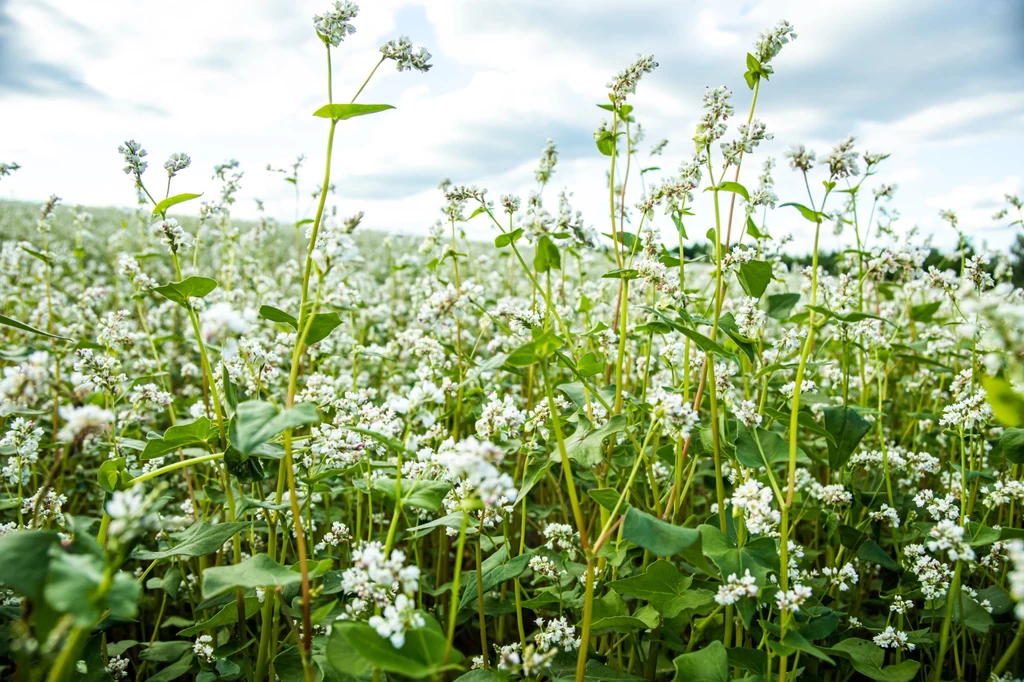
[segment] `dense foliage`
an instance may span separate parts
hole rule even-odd
[[[743,74],[751,97],[746,121],[732,129],[732,92],[708,89],[692,158],[673,175],[656,170],[639,148],[639,124],[629,98],[657,62],[642,56],[611,80],[594,152],[608,159],[608,214],[590,224],[550,187],[559,159],[553,142],[542,151],[535,192],[525,199],[443,182],[442,217],[424,240],[359,233],[360,214],[341,218],[330,192],[333,144],[390,107],[357,102],[379,65],[426,73],[431,55],[403,38],[383,45],[380,60],[353,99],[316,110],[329,131],[326,167],[314,214],[291,225],[235,222],[230,214],[243,177],[236,161],[215,168],[219,196],[171,192],[191,182],[188,155],[172,154],[159,173],[135,140],[118,149],[141,201],[135,213],[63,211],[54,196],[33,219],[7,205],[0,245],[0,462],[0,672],[12,680],[468,680],[817,680],[1012,679],[1020,668],[1024,587],[1024,398],[1014,388],[1022,373],[1024,300],[1008,260],[967,249],[939,255],[916,234],[896,228],[886,210],[895,187],[873,181],[887,155],[856,152],[851,137],[821,159],[799,145],[786,158],[806,182],[807,195],[777,206],[771,158],[740,176],[768,132],[755,115],[758,98],[769,96],[773,61],[796,34],[786,21],[758,37]],[[351,32],[356,6],[341,1],[314,22],[329,58]],[[778,225],[803,221],[816,237],[809,265],[794,264]],[[819,262],[834,231],[853,232],[857,246]],[[466,240],[466,225],[494,228],[494,243]],[[279,174],[300,194],[302,158]],[[713,215],[693,216],[697,193],[713,198]],[[201,203],[198,220],[171,217],[188,202]],[[1021,201],[1009,196],[1006,220],[1020,220]]]

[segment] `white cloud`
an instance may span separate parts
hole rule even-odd
[[[378,0],[363,3],[356,34],[334,53],[336,99],[342,101],[361,84],[384,40],[406,33],[436,54],[430,74],[400,74],[385,63],[361,101],[388,101],[397,110],[339,125],[334,178],[343,215],[366,209],[368,228],[421,232],[436,218],[441,196],[432,188],[441,177],[487,186],[494,197],[507,192],[525,195],[534,187],[532,168],[546,138],[554,137],[563,153],[550,195],[567,185],[590,222],[604,232],[606,159],[595,151],[591,137],[608,78],[639,53],[653,53],[663,66],[643,80],[634,101],[649,144],[665,136],[673,141],[657,164],[670,173],[688,156],[704,86],[725,82],[734,89],[738,119],[745,117],[750,95],[741,79],[743,56],[758,33],[784,16],[795,24],[800,38],[779,56],[776,73],[762,89],[757,112],[777,137],[763,152],[780,156],[791,143],[805,142],[822,154],[839,138],[855,132],[864,150],[893,152],[876,181],[901,183],[896,202],[907,226],[937,227],[932,197],[950,196],[950,187],[998,184],[1017,171],[1013,162],[1024,150],[1024,63],[1012,46],[1012,30],[994,8],[966,13],[957,3],[909,2],[896,5],[880,0],[845,6],[806,2],[682,3],[666,0],[630,3],[576,0],[485,3],[474,0]],[[170,152],[187,151],[194,166],[176,181],[177,190],[215,192],[208,169],[227,158],[238,157],[246,173],[236,213],[251,217],[254,197],[265,199],[268,211],[286,221],[294,214],[294,189],[263,169],[268,162],[281,166],[303,152],[309,157],[301,182],[304,195],[320,182],[327,126],[309,114],[326,100],[324,49],[313,34],[309,19],[328,3],[261,0],[71,3],[11,0],[3,6],[17,33],[9,48],[65,75],[67,81],[47,80],[45,89],[6,88],[0,121],[0,159],[21,162],[23,169],[0,185],[0,197],[40,200],[54,191],[71,203],[130,205],[134,196],[115,149],[125,138],[139,139],[149,151],[153,175]],[[803,183],[780,160],[776,174],[781,200],[806,201]],[[784,210],[775,223],[806,238],[808,228]],[[753,185],[760,157],[744,171],[743,180]]]

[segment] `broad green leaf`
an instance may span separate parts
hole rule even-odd
[[[10,532],[0,537],[0,581],[17,592],[35,601],[39,601],[42,597],[44,585],[47,579],[50,561],[49,551],[51,547],[60,543],[60,538],[57,533],[39,530],[19,530]]]
[[[8,317],[0,315],[0,324],[12,327],[16,329],[49,338],[67,341],[73,340],[65,337],[52,334],[23,323]]]
[[[192,643],[179,641],[156,641],[149,646],[141,650],[139,656],[140,660],[155,662],[169,662],[178,660],[184,653],[192,651]]]
[[[43,596],[48,605],[59,613],[70,614],[79,627],[90,627],[96,624],[107,609],[113,617],[132,618],[136,614],[137,602],[141,589],[137,581],[128,574],[121,571],[115,572],[113,582],[107,587],[105,580],[106,563],[101,558],[92,554],[74,554],[57,547],[50,548],[51,561]]]
[[[910,313],[911,319],[920,322],[930,322],[941,307],[943,301],[933,301],[933,302],[912,306]]]
[[[190,276],[179,282],[172,282],[165,285],[155,287],[151,290],[184,307],[189,307],[188,299],[193,298],[202,298],[214,290],[218,286],[216,281],[206,277]]]
[[[508,233],[504,233],[499,235],[495,238],[494,243],[497,248],[502,248],[516,242],[521,237],[524,232],[523,228],[518,228]]]
[[[205,600],[236,589],[253,589],[259,587],[291,585],[301,581],[301,575],[277,563],[266,554],[260,553],[239,564],[207,568],[202,574],[202,595]]]
[[[317,117],[325,118],[335,120],[346,120],[355,117],[372,114],[387,110],[394,109],[394,106],[385,104],[329,104],[323,106],[315,111],[313,115]]]
[[[711,191],[715,190],[734,193],[740,195],[744,200],[749,201],[750,198],[748,190],[740,183],[731,181],[724,181],[716,187],[712,186],[705,189],[705,191]]]
[[[668,557],[682,554],[691,547],[700,552],[701,535],[698,530],[673,525],[630,506],[626,513],[622,528],[624,538],[658,556]]]
[[[646,600],[663,616],[667,618],[675,617],[686,606],[685,594],[692,582],[692,577],[682,575],[669,561],[659,560],[650,565],[644,574],[607,583],[609,587],[623,595]]]
[[[673,682],[726,682],[730,681],[728,655],[725,648],[720,641],[716,640],[697,651],[676,657],[673,661],[676,672]]]
[[[1014,427],[1005,429],[999,440],[1000,447],[1006,460],[1015,464],[1024,464],[1024,428]]]
[[[1008,382],[999,378],[984,376],[982,382],[987,394],[987,400],[991,406],[997,419],[1007,427],[1024,427],[1024,397],[1014,391]]]
[[[585,378],[598,375],[605,369],[605,360],[599,355],[591,351],[589,351],[580,357],[579,363],[577,368],[580,374]]]
[[[192,637],[199,634],[204,630],[211,630],[236,623],[238,619],[238,607],[236,601],[232,601],[220,609],[214,616],[204,621],[198,622],[194,625],[178,632],[178,636],[185,637]],[[262,605],[258,597],[248,597],[244,599],[245,607],[245,613],[247,620],[261,610]]]
[[[762,676],[766,674],[767,670],[767,652],[763,650],[746,647],[736,647],[727,649],[728,660],[730,665],[747,671],[755,675]]]
[[[201,193],[197,194],[193,193],[184,193],[169,197],[157,203],[152,210],[152,216],[164,215],[170,207],[198,198],[203,195]]]
[[[267,305],[262,305],[259,310],[259,315],[265,319],[276,322],[289,325],[294,329],[298,329],[298,320],[293,316],[275,307]]]
[[[791,315],[792,311],[800,299],[800,293],[783,293],[769,295],[767,299],[767,313],[769,317],[778,320],[785,320]]]
[[[660,618],[656,610],[649,605],[638,608],[631,614],[621,596],[615,592],[609,592],[593,602],[592,631],[596,636],[611,632],[624,633],[655,628],[660,623]]]
[[[337,671],[351,675],[358,670],[364,670],[369,667],[415,679],[431,677],[459,663],[462,655],[453,650],[447,666],[444,662],[446,639],[439,628],[425,627],[406,632],[405,641],[401,648],[396,648],[389,640],[382,637],[370,626],[360,622],[340,621],[333,624],[331,638],[327,646],[327,655],[331,665]]]
[[[542,235],[535,248],[534,263],[535,268],[538,273],[542,273],[561,268],[561,260],[558,248],[553,241],[548,235]]]
[[[868,319],[873,319],[885,322],[893,326],[898,326],[890,319],[870,313],[855,311],[843,314],[834,311],[822,306],[812,305],[807,305],[805,309],[813,311],[827,318],[833,318],[845,323],[851,324]]]
[[[829,466],[834,469],[839,469],[846,464],[861,441],[871,428],[871,424],[853,408],[842,406],[833,406],[824,408],[824,421],[825,429],[833,436],[834,442],[828,441]]]
[[[451,484],[444,481],[427,481],[403,478],[401,488],[403,505],[434,512],[440,512],[442,508],[444,499],[451,489]],[[372,484],[373,489],[382,492],[392,501],[396,500],[397,486],[396,479],[388,477],[374,478]]]
[[[609,511],[615,511],[621,495],[620,491],[614,488],[593,488],[586,491],[588,496],[595,500],[600,506]],[[629,506],[628,498],[623,500],[622,505],[617,509],[620,514]]]
[[[747,570],[755,577],[759,588],[765,587],[768,583],[768,573],[777,572],[779,567],[779,560],[774,541],[770,538],[764,537],[756,538],[745,543],[743,548],[738,549],[735,543],[716,526],[705,524],[698,527],[702,536],[703,552],[718,568],[723,579],[727,579],[730,575],[744,576]]]
[[[215,524],[209,524],[200,520],[182,531],[173,534],[175,544],[170,548],[163,551],[150,551],[139,547],[132,553],[132,558],[142,560],[156,560],[176,556],[198,557],[207,555],[217,551],[230,539],[237,533],[251,524],[247,522],[227,522]]]
[[[860,546],[857,555],[860,559],[878,564],[884,568],[894,572],[900,572],[902,568],[899,563],[888,554],[875,540],[869,539]]]
[[[97,473],[99,486],[106,492],[111,493],[118,490],[124,490],[128,488],[132,479],[131,475],[126,468],[125,457],[105,460],[100,466]]]
[[[362,653],[359,643],[351,638],[350,634],[367,626],[360,622],[354,621],[338,621],[332,625],[331,634],[325,648],[328,661],[335,672],[357,679],[365,678],[372,672],[373,664]]]
[[[335,312],[319,313],[314,315],[309,325],[309,329],[304,340],[305,345],[312,345],[324,339],[336,328],[342,323],[339,313]]]
[[[185,424],[179,424],[169,427],[162,436],[155,436],[151,433],[145,444],[142,454],[140,459],[147,460],[162,456],[182,448],[198,445],[206,445],[215,441],[218,435],[217,427],[206,417],[204,416]]]
[[[177,661],[164,668],[152,676],[148,677],[147,682],[170,682],[178,679],[187,674],[191,670],[194,654],[189,646],[189,650],[184,653]]]
[[[769,431],[760,427],[750,428],[740,423],[738,430],[735,446],[736,458],[745,467],[756,469],[763,467],[789,462],[789,444],[783,437],[773,431]],[[797,462],[804,464],[811,462],[802,449],[797,447]]]
[[[747,295],[758,299],[762,296],[773,277],[773,270],[771,264],[760,260],[751,260],[741,265],[737,273],[738,280]]]
[[[482,585],[485,594],[509,580],[519,577],[525,571],[531,556],[524,553],[510,559],[507,558],[507,550],[503,551],[500,550],[484,561],[482,566],[483,576]],[[468,580],[460,598],[459,606],[460,610],[476,603],[477,597],[476,572],[466,576]]]
[[[826,651],[833,653],[840,654],[850,659],[856,671],[877,682],[910,682],[916,678],[920,665],[918,661],[908,660],[896,665],[882,667],[885,659],[885,651],[877,645],[870,641],[857,638],[848,638],[838,643]]]
[[[565,441],[566,452],[569,458],[584,467],[592,467],[604,460],[604,441],[611,436],[626,429],[627,420],[625,415],[614,415],[605,424],[596,429],[590,429],[588,424],[582,417],[576,431]],[[557,458],[557,452],[552,451],[552,458]]]
[[[780,209],[782,207],[791,206],[797,209],[806,220],[818,224],[829,218],[828,215],[811,209],[801,204],[790,202],[779,204]]]
[[[229,439],[233,447],[245,458],[255,453],[258,447],[284,431],[301,426],[320,423],[320,418],[315,406],[310,403],[299,403],[282,412],[278,412],[277,408],[269,402],[254,400],[250,400],[238,404],[229,429]]]

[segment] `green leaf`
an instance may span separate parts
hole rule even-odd
[[[28,325],[8,317],[0,315],[0,324],[12,327],[30,333],[50,338],[68,341],[72,341],[73,340],[66,337],[55,335]]]
[[[147,682],[170,682],[177,679],[186,674],[191,670],[194,654],[191,650],[191,645],[188,651],[184,654],[175,662],[159,671],[159,672],[148,678]]]
[[[681,655],[672,660],[677,672],[672,682],[726,682],[730,679],[728,654],[720,641],[716,640],[696,652]]]
[[[625,633],[638,630],[654,629],[659,624],[660,620],[658,613],[650,606],[643,606],[631,614],[621,596],[614,592],[609,592],[593,602],[592,632],[596,635],[606,634],[610,632]]]
[[[669,561],[659,560],[649,566],[644,574],[607,583],[609,587],[623,595],[646,600],[665,618],[673,618],[681,612],[686,604],[685,594],[692,582],[692,577],[682,575]]]
[[[272,321],[288,325],[297,330],[298,326],[298,320],[293,316],[275,307],[267,305],[262,305],[259,310],[259,316]]]
[[[954,600],[953,622],[964,624],[969,629],[982,634],[988,634],[994,624],[994,618],[976,600],[964,592],[959,600]]]
[[[580,357],[577,369],[582,377],[587,378],[600,374],[605,368],[606,364],[604,359],[593,351],[589,351]]]
[[[239,403],[229,429],[229,439],[233,447],[243,456],[243,460],[250,455],[255,454],[258,447],[286,430],[306,425],[319,423],[320,418],[315,406],[310,403],[299,403],[280,413],[274,405],[264,401],[252,400]]]
[[[759,299],[764,293],[773,276],[773,270],[771,264],[760,260],[751,260],[741,265],[737,273],[737,276],[742,287],[748,296]]]
[[[892,558],[875,540],[869,539],[861,545],[857,555],[859,559],[875,563],[890,571],[896,572],[900,572],[902,569],[901,565]]]
[[[771,538],[761,537],[748,541],[742,549],[738,549],[735,543],[716,526],[705,524],[698,527],[702,536],[703,552],[718,568],[723,580],[733,574],[744,576],[747,570],[756,578],[758,587],[766,586],[769,573],[778,571],[779,565],[778,553]]]
[[[403,505],[434,512],[440,512],[443,506],[443,500],[451,489],[451,484],[444,481],[427,481],[411,479],[402,479],[401,492],[402,490]],[[387,477],[374,478],[372,484],[373,489],[382,492],[392,501],[396,500],[397,486],[396,479]]]
[[[624,538],[658,556],[668,557],[681,554],[688,549],[695,546],[699,552],[701,540],[700,532],[696,529],[684,528],[668,523],[630,506],[626,513],[622,528]]]
[[[238,607],[236,602],[233,600],[224,606],[212,617],[204,621],[198,622],[194,625],[178,632],[178,636],[185,637],[192,637],[205,630],[211,630],[236,623],[238,619]],[[248,597],[244,599],[246,620],[261,610],[261,601],[256,597]]]
[[[359,646],[350,636],[353,631],[365,627],[363,623],[352,621],[338,621],[332,625],[331,634],[325,648],[328,661],[335,672],[357,679],[363,679],[371,673],[373,665],[363,654]]]
[[[452,652],[447,666],[444,662],[446,646],[446,639],[437,625],[407,631],[404,645],[400,648],[394,647],[390,641],[382,637],[370,626],[360,622],[348,621],[338,621],[332,625],[332,634],[327,647],[327,657],[332,667],[344,674],[353,675],[357,671],[375,668],[386,672],[416,679],[434,676],[451,667],[455,667],[461,658],[457,651]]]
[[[718,185],[717,187],[713,186],[706,188],[705,191],[714,191],[714,190],[734,193],[740,195],[745,201],[749,201],[750,198],[748,190],[740,183],[731,181],[725,181]]]
[[[791,206],[797,209],[805,219],[816,224],[819,224],[828,218],[828,215],[811,209],[801,204],[790,202],[779,204],[779,207]]]
[[[97,473],[99,486],[106,492],[111,493],[118,490],[123,490],[128,488],[133,477],[131,475],[126,468],[125,458],[116,458],[107,460],[100,465]]]
[[[507,560],[507,550],[503,549],[487,558],[483,563],[481,567],[483,574],[482,586],[485,594],[496,588],[506,581],[519,577],[525,570],[531,557],[525,553]],[[459,606],[460,610],[477,602],[476,572],[468,576],[469,580],[460,598]]]
[[[769,295],[767,299],[767,313],[769,317],[778,320],[783,320],[788,319],[801,296],[799,293],[783,293],[777,294]]]
[[[595,141],[597,147],[600,153],[606,156],[611,156],[615,153],[616,145],[616,138],[610,131],[603,131],[599,137]]]
[[[908,660],[896,665],[882,667],[885,657],[885,651],[871,641],[857,638],[849,638],[840,642],[827,651],[843,654],[850,659],[856,671],[877,682],[911,682],[917,675],[920,665],[918,661]]]
[[[142,454],[140,459],[147,460],[162,456],[182,448],[198,445],[206,445],[214,442],[218,434],[218,430],[207,417],[204,416],[185,424],[179,424],[169,427],[162,436],[155,436],[151,433],[145,444]]]
[[[177,556],[198,557],[203,556],[216,552],[230,539],[237,533],[251,524],[247,522],[229,522],[210,524],[200,520],[182,531],[173,534],[175,541],[174,546],[164,551],[150,551],[143,548],[136,548],[131,558],[142,560],[156,560]]]
[[[524,231],[521,227],[508,233],[504,233],[499,235],[495,238],[494,243],[497,248],[502,248],[516,242],[521,237]]]
[[[154,662],[169,662],[178,660],[184,653],[192,651],[192,643],[179,641],[156,641],[149,646],[141,650],[139,657],[141,660]]]
[[[835,661],[820,649],[809,642],[805,637],[795,630],[789,630],[780,642],[785,646],[811,655],[832,665],[835,665]]]
[[[538,273],[548,272],[550,270],[561,268],[561,263],[560,254],[558,248],[553,241],[548,235],[542,235],[535,248],[534,263],[535,268]]]
[[[342,323],[339,313],[335,312],[319,313],[313,316],[309,324],[309,329],[304,340],[305,345],[312,345],[324,339],[336,328]]]
[[[1015,464],[1024,464],[1024,428],[1014,427],[1005,429],[999,440],[1000,447],[1006,460]]]
[[[112,616],[120,618],[130,618],[136,615],[138,597],[141,591],[139,584],[128,574],[120,571],[115,574],[112,583],[108,586],[105,579],[106,565],[103,559],[92,554],[73,554],[58,547],[50,547],[51,560],[43,597],[48,605],[59,613],[70,614],[79,627],[91,627],[99,621],[105,610],[109,609]]]
[[[638,278],[639,274],[638,270],[631,268],[620,268],[607,271],[601,278],[630,280]]]
[[[610,436],[626,429],[627,419],[625,415],[614,415],[605,424],[596,429],[590,429],[588,424],[585,420],[581,420],[576,430],[565,442],[566,452],[570,459],[585,467],[592,467],[604,460],[603,447],[604,440]],[[552,457],[557,456],[552,452]]]
[[[166,198],[155,205],[152,211],[153,216],[165,214],[170,207],[201,197],[202,193],[197,194],[193,193],[184,193]]]
[[[746,222],[746,231],[753,239],[759,239],[768,238],[767,234],[760,231],[750,216],[748,216]]]
[[[833,406],[824,408],[824,421],[825,429],[833,436],[834,442],[828,441],[829,466],[834,469],[839,469],[847,463],[858,445],[871,428],[871,424],[853,408],[842,406]]]
[[[827,318],[833,318],[848,324],[859,322],[868,319],[873,319],[885,322],[893,326],[897,326],[891,319],[885,318],[874,314],[856,311],[843,314],[838,313],[822,306],[810,305],[806,305],[806,309],[811,310]]]
[[[315,111],[313,115],[318,117],[335,120],[346,120],[355,117],[373,114],[387,110],[394,109],[394,106],[385,104],[329,104],[323,106]]]
[[[730,665],[747,671],[755,675],[764,676],[767,671],[767,652],[763,650],[746,647],[736,647],[727,649],[728,660]]]
[[[933,301],[933,302],[912,306],[910,313],[911,319],[922,323],[930,322],[941,307],[943,301]]]
[[[982,382],[987,394],[987,400],[991,406],[997,419],[1007,427],[1019,427],[1024,426],[1024,397],[1014,391],[1007,381],[995,377],[983,376]]]
[[[239,564],[207,568],[202,574],[202,595],[204,599],[209,599],[237,589],[253,589],[259,587],[291,585],[301,581],[301,575],[277,563],[266,554],[260,553]]]
[[[207,277],[190,276],[179,282],[172,282],[165,285],[155,287],[151,290],[184,307],[188,307],[190,298],[202,298],[214,290],[218,285],[215,280]]]
[[[49,568],[49,551],[51,547],[60,543],[60,538],[57,533],[38,530],[20,530],[10,532],[0,537],[0,582],[36,602],[41,599]]]
[[[770,466],[789,461],[789,443],[778,434],[760,427],[751,428],[740,423],[735,444],[737,460],[745,467],[756,469],[766,466]],[[797,447],[797,462],[807,464],[809,460],[803,450]]]

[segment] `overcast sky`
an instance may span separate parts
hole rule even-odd
[[[603,0],[375,0],[363,2],[355,35],[334,51],[336,100],[347,101],[372,67],[381,43],[404,34],[435,54],[430,73],[397,73],[389,61],[359,100],[394,104],[398,110],[340,123],[335,152],[336,203],[342,215],[366,210],[365,226],[421,234],[438,217],[440,178],[487,187],[493,195],[530,192],[537,157],[549,137],[558,144],[561,159],[547,199],[568,186],[588,223],[606,232],[604,173],[608,164],[592,144],[609,78],[640,54],[653,53],[661,66],[643,80],[631,102],[648,135],[642,151],[663,137],[671,141],[657,165],[672,173],[688,155],[704,88],[724,84],[733,89],[736,112],[747,112],[750,94],[743,81],[744,59],[758,33],[787,18],[800,36],[774,62],[776,73],[761,91],[756,114],[776,136],[746,167],[742,180],[752,187],[765,154],[778,156],[777,183],[781,201],[806,202],[806,193],[780,156],[793,143],[805,143],[823,156],[837,140],[853,133],[861,150],[893,154],[868,187],[888,181],[899,185],[893,205],[902,216],[898,225],[934,232],[943,244],[953,240],[938,218],[939,209],[954,208],[967,232],[998,246],[1013,237],[990,220],[1006,192],[1024,192],[1024,1],[992,0],[976,2],[861,0],[857,2],[634,0],[628,3]],[[135,197],[116,147],[130,137],[149,150],[151,182],[158,185],[162,162],[172,151],[191,154],[192,167],[175,180],[175,191],[215,192],[212,165],[236,157],[245,173],[235,215],[252,218],[255,198],[264,199],[269,213],[287,222],[294,215],[294,190],[265,166],[288,164],[300,153],[309,157],[300,181],[304,205],[322,176],[327,122],[310,114],[326,101],[325,50],[313,32],[311,18],[330,3],[287,0],[100,0],[0,0],[0,161],[17,161],[23,169],[0,182],[0,197],[40,201],[53,192],[70,204],[131,206]],[[771,220],[777,231],[807,235],[796,214],[781,208]],[[470,229],[483,238],[488,227],[481,222]]]

